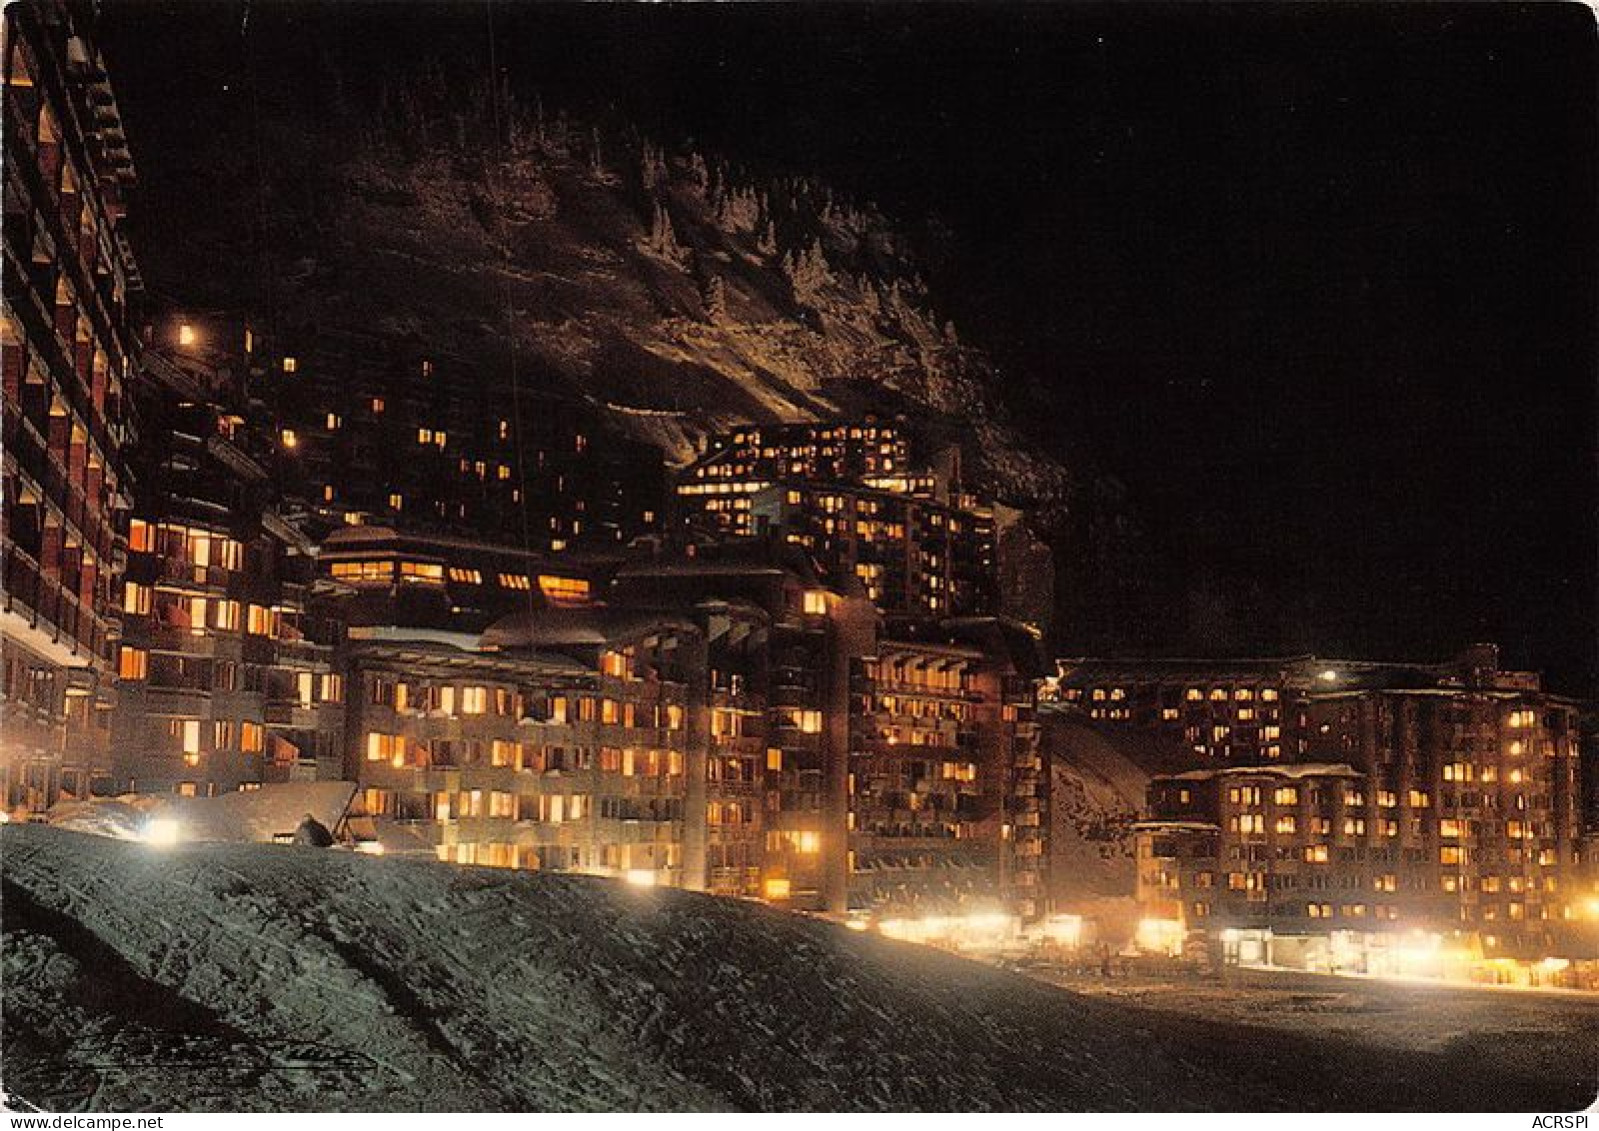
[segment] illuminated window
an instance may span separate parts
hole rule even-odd
[[[337,414],[330,412],[326,414],[325,423],[326,429],[330,431],[338,430],[341,427],[342,421],[341,417]]]
[[[133,582],[127,582],[124,589],[123,611],[134,615],[147,615],[151,612],[152,591],[149,587]]]
[[[590,584],[587,579],[563,577],[551,575],[538,575],[538,584],[541,592],[549,600],[555,603],[576,603],[586,601],[590,595]],[[518,588],[528,588],[523,577],[523,583]]]
[[[461,710],[463,714],[470,715],[482,714],[486,712],[487,698],[486,688],[479,686],[473,687],[463,687],[461,695]]]
[[[521,754],[520,747],[515,743],[497,739],[491,741],[491,765],[498,767],[515,765],[519,763]]]
[[[291,450],[297,448],[298,440],[296,432],[291,429],[284,429],[281,433],[281,441],[284,448]]]
[[[248,608],[248,633],[255,635],[272,635],[276,632],[277,613],[267,608],[251,604]]]
[[[780,708],[778,714],[779,725],[798,730],[802,733],[811,734],[820,733],[822,726],[822,713],[818,710],[794,708]]]
[[[469,584],[482,584],[482,577],[479,570],[460,567],[450,567],[449,572],[450,580],[457,582]]]
[[[200,723],[199,719],[188,719],[182,721],[181,735],[182,739],[182,752],[187,755],[198,755],[200,751],[201,734]]]
[[[1296,832],[1297,828],[1297,821],[1295,817],[1290,815],[1276,817],[1274,828],[1275,832],[1281,834],[1290,834]]]
[[[149,552],[155,547],[151,527],[147,522],[139,519],[134,519],[130,521],[129,538],[129,550],[136,552]]]
[[[398,493],[391,493],[388,497],[388,506],[393,510],[398,511],[403,509],[403,496]]]
[[[824,591],[809,590],[803,594],[803,614],[808,615],[825,615],[827,611],[827,597]]]
[[[144,650],[124,646],[120,649],[119,660],[119,677],[126,680],[142,680],[147,677],[148,655]]]
[[[370,409],[375,414],[383,414],[385,411],[385,402],[383,398],[379,397],[373,397],[370,402]]]
[[[400,578],[403,583],[418,584],[442,584],[444,579],[444,568],[442,564],[410,561],[401,561],[399,565]]]
[[[321,676],[321,697],[324,702],[341,702],[343,698],[343,675],[332,673],[326,673]]]
[[[282,360],[282,371],[287,374],[292,374],[297,372],[297,358],[290,356],[285,356]]]
[[[216,626],[219,630],[235,632],[240,629],[242,621],[242,606],[240,602],[235,600],[219,600],[216,604]]]
[[[499,573],[498,578],[501,587],[517,590],[531,590],[531,582],[527,575],[519,574]]]
[[[342,561],[330,563],[330,574],[336,579],[357,583],[387,583],[392,580],[395,563],[391,560],[370,560],[368,561]]]

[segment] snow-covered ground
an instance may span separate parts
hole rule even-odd
[[[944,954],[743,903],[588,878],[463,868],[311,849],[256,845],[193,845],[167,850],[31,825],[0,830],[4,941],[4,1083],[8,1091],[46,1109],[819,1109],[1550,1108],[1572,1092],[1565,1083],[1496,1067],[1490,1057],[1455,1058],[1194,1021],[1082,996]]]

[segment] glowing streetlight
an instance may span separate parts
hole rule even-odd
[[[181,838],[178,822],[167,818],[151,818],[144,826],[140,837],[145,843],[159,847],[169,847],[177,844]]]

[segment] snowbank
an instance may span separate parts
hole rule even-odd
[[[971,962],[746,903],[582,877],[517,873],[268,845],[200,844],[163,849],[33,825],[1,829],[7,1090],[45,1108],[204,1110],[209,1109],[1144,1109],[1501,1104],[1534,1111],[1528,1089],[1475,1070],[1468,1088],[1442,1077],[1436,1060],[1370,1052],[1329,1059],[1328,1049],[1241,1029],[1176,1022],[1118,1004],[1097,1002]]]

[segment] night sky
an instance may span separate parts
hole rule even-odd
[[[1308,650],[1386,658],[1442,658],[1474,639],[1498,640],[1509,664],[1546,669],[1556,688],[1589,695],[1599,674],[1599,500],[1596,496],[1596,73],[1594,15],[1582,5],[1185,6],[520,7],[496,6],[497,55],[518,91],[579,109],[617,110],[664,137],[695,140],[758,168],[818,174],[919,227],[932,216],[952,234],[932,283],[966,339],[993,354],[1017,419],[1068,464],[1087,455],[1126,484],[1148,538],[1139,609],[1086,644],[1135,650],[1253,653]],[[487,65],[485,6],[346,12],[254,6],[255,39],[240,39],[246,4],[204,6],[112,5],[102,30],[145,179],[182,155],[140,137],[170,138],[231,111],[240,66],[285,83],[311,58],[308,42],[331,28],[377,82],[439,57],[458,70]]]

